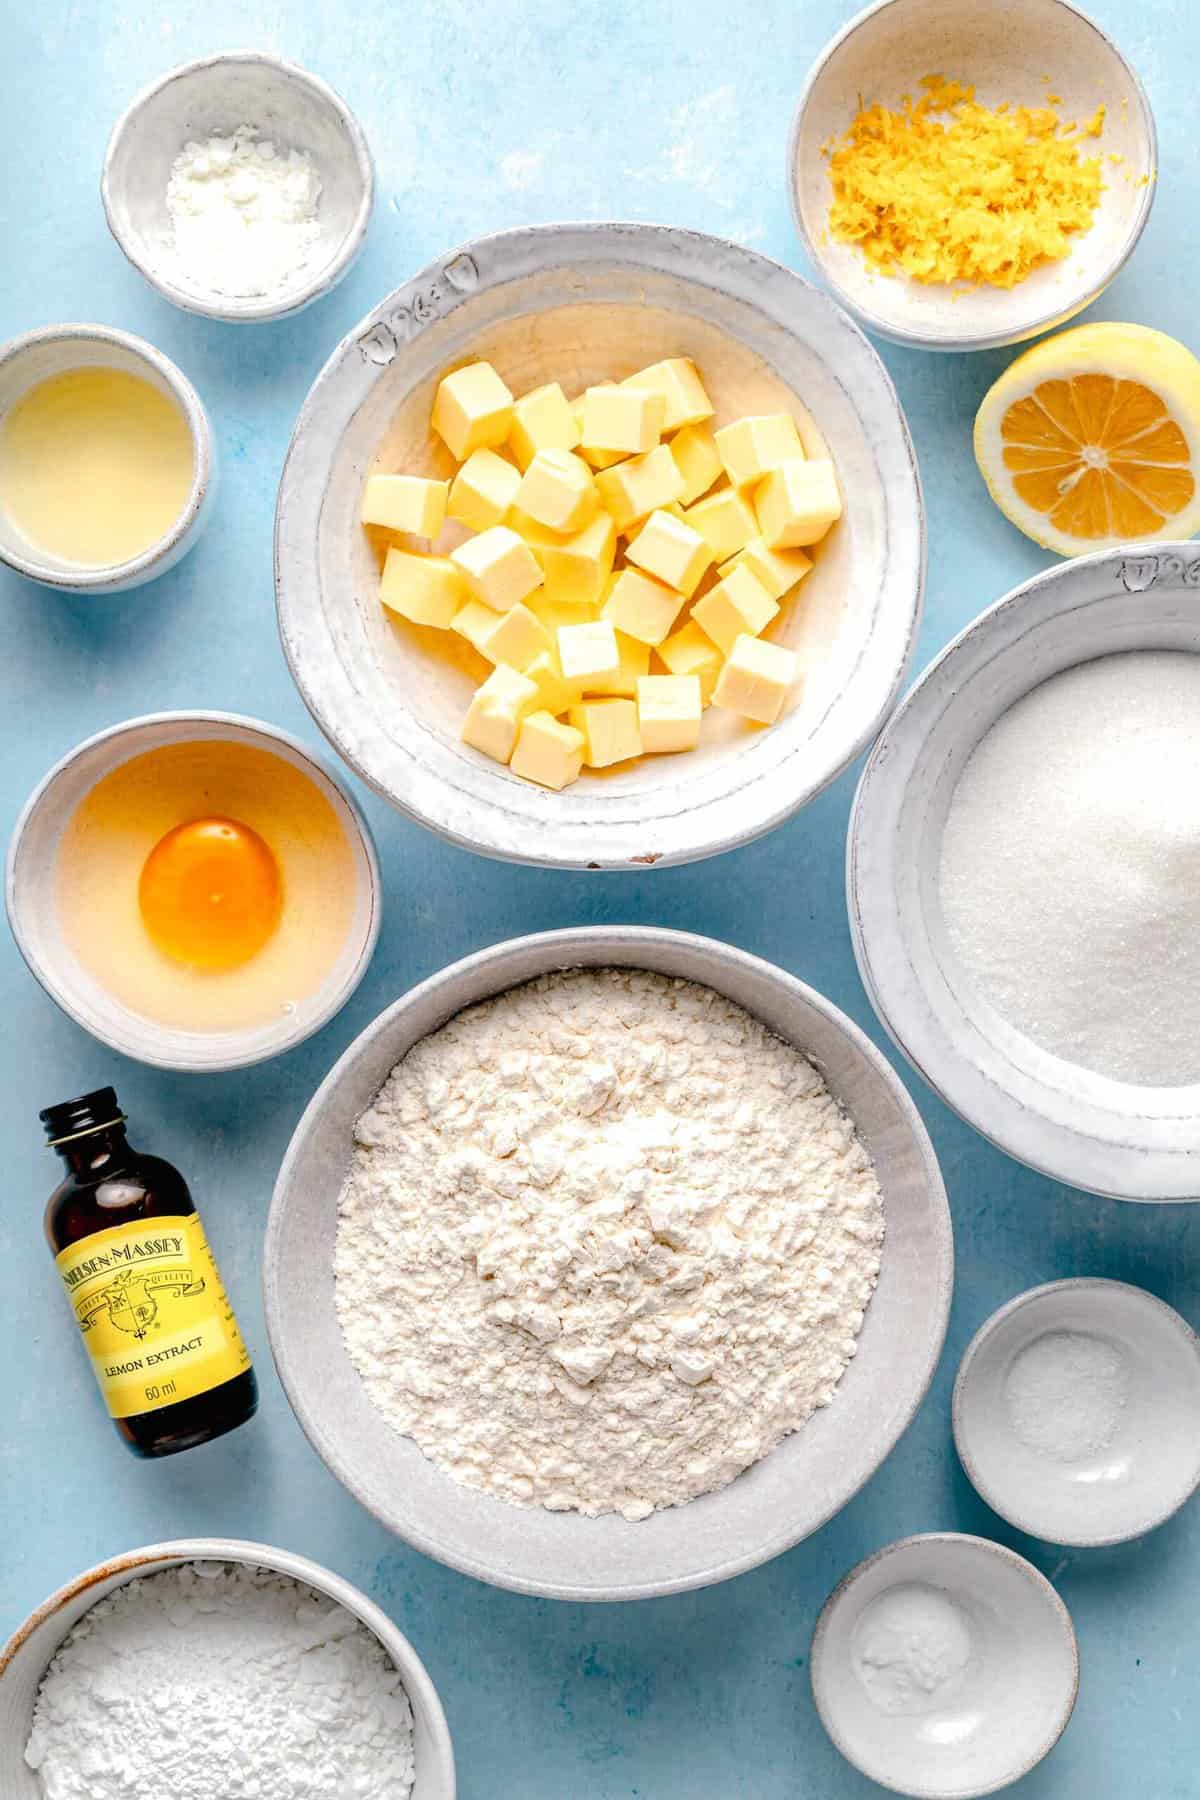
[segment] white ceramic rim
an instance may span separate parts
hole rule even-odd
[[[995,1541],[972,1534],[938,1531],[910,1535],[883,1547],[862,1560],[839,1581],[822,1608],[812,1638],[809,1658],[811,1687],[817,1712],[829,1737],[845,1760],[885,1789],[920,1800],[976,1800],[1007,1788],[1040,1764],[1060,1740],[1073,1714],[1079,1690],[1079,1662],[1078,1641],[1071,1615],[1052,1583],[1027,1559]],[[1071,1649],[1073,1676],[1071,1690],[1061,1719],[1033,1755],[998,1782],[950,1790],[913,1786],[897,1787],[873,1771],[867,1772],[848,1748],[832,1722],[824,1706],[825,1637],[835,1609],[859,1579],[881,1563],[917,1544],[972,1545],[1009,1564],[1037,1591],[1064,1628]]]
[[[382,877],[372,832],[354,797],[338,771],[285,729],[253,717],[217,710],[182,710],[140,715],[96,732],[67,751],[40,780],[20,810],[10,838],[5,870],[5,904],[9,926],[23,960],[44,991],[74,1023],[110,1048],[145,1065],[188,1074],[224,1073],[274,1059],[292,1049],[319,1030],[349,1001],[365,974],[375,950],[381,926]],[[327,1004],[310,1019],[298,1023],[293,1032],[267,1048],[187,1065],[100,1033],[78,1016],[54,975],[37,956],[19,922],[15,876],[21,840],[30,819],[56,780],[90,750],[135,730],[166,724],[231,726],[261,735],[264,740],[286,747],[335,788],[350,812],[367,866],[370,916],[363,944],[343,983],[331,992]]]
[[[264,1567],[323,1593],[354,1615],[379,1641],[396,1668],[415,1714],[418,1702],[430,1734],[434,1755],[428,1778],[440,1784],[435,1800],[456,1800],[456,1775],[452,1740],[438,1692],[414,1646],[377,1604],[342,1576],[303,1555],[253,1541],[221,1538],[178,1539],[140,1547],[114,1556],[86,1570],[56,1590],[18,1628],[0,1650],[0,1681],[12,1658],[38,1626],[59,1611],[63,1605],[98,1582],[121,1573],[128,1581],[138,1578],[137,1571],[156,1563],[223,1561]]]
[[[1027,1535],[1067,1548],[1099,1548],[1132,1541],[1159,1527],[1182,1509],[1200,1488],[1200,1465],[1190,1486],[1166,1507],[1148,1514],[1131,1530],[1110,1534],[1078,1533],[1066,1536],[1057,1530],[1051,1538],[1043,1537],[1040,1520],[1016,1506],[1001,1503],[967,1451],[964,1440],[964,1419],[970,1403],[968,1393],[974,1367],[981,1349],[1012,1316],[1058,1293],[1085,1290],[1106,1292],[1114,1289],[1136,1297],[1137,1303],[1162,1314],[1165,1321],[1200,1363],[1200,1338],[1179,1312],[1159,1297],[1138,1285],[1103,1277],[1073,1277],[1042,1284],[1018,1294],[993,1312],[975,1333],[961,1359],[952,1394],[952,1431],[959,1462],[978,1493],[997,1515]]]
[[[374,203],[375,176],[372,156],[363,130],[349,107],[328,84],[296,63],[263,51],[238,50],[203,56],[177,66],[141,89],[116,121],[106,146],[101,177],[101,198],[109,231],[127,258],[151,286],[177,307],[193,314],[232,323],[268,322],[295,314],[333,288],[348,271],[363,246]],[[177,80],[228,63],[255,64],[273,68],[317,95],[335,113],[350,145],[362,185],[358,209],[337,253],[307,284],[290,291],[283,301],[268,296],[248,296],[234,305],[218,296],[208,301],[192,289],[179,286],[132,247],[118,227],[111,189],[111,169],[120,140],[134,127],[137,114],[146,103]]]
[[[824,791],[875,738],[892,711],[914,658],[921,621],[928,556],[926,514],[918,460],[903,406],[882,357],[849,315],[817,287],[786,266],[734,242],[705,233],[646,222],[584,220],[525,226],[468,240],[425,267],[373,308],[341,339],[317,375],[298,413],[280,477],[275,522],[275,578],[277,618],[282,649],[295,685],[318,728],[359,779],[402,814],[456,846],[490,858],[549,868],[580,869],[579,859],[542,845],[531,851],[521,842],[520,827],[504,841],[497,832],[486,842],[460,832],[386,788],[356,755],[351,756],[324,715],[327,708],[305,677],[294,650],[288,612],[297,611],[299,637],[312,609],[284,596],[301,588],[315,557],[305,552],[306,575],[283,574],[285,555],[295,551],[296,532],[288,503],[289,474],[304,450],[312,412],[327,382],[367,332],[390,316],[415,308],[419,319],[427,290],[438,285],[444,270],[509,243],[534,247],[567,231],[600,241],[617,236],[632,264],[664,238],[695,248],[706,245],[708,257],[724,268],[741,263],[747,283],[762,272],[814,294],[830,307],[834,319],[858,340],[891,403],[911,482],[915,507],[915,583],[907,631],[876,714],[857,731],[834,766],[824,770],[816,781],[801,775],[787,798],[747,829],[726,823],[685,853],[643,854],[644,839],[626,854],[607,850],[585,865],[588,870],[628,869],[632,865],[665,867],[700,860],[738,848],[774,830]],[[777,764],[756,776],[754,785],[784,787]],[[733,811],[731,795],[708,804]],[[503,817],[502,804],[489,802],[491,812]],[[703,280],[689,269],[687,280]],[[726,292],[715,278],[710,285]]]
[[[839,302],[870,331],[883,339],[911,348],[956,353],[1004,347],[1033,338],[1064,320],[1063,304],[1046,307],[1015,328],[989,333],[963,333],[936,336],[900,329],[855,300],[830,271],[826,259],[808,231],[801,206],[796,171],[803,122],[813,90],[835,52],[872,17],[890,7],[905,4],[907,0],[874,0],[832,37],[819,54],[808,75],[795,111],[788,140],[786,180],[794,226],[809,258]],[[1087,13],[1067,0],[1052,2],[1090,28],[1124,70],[1138,102],[1150,154],[1152,176],[1143,189],[1133,224],[1122,246],[1107,263],[1101,276],[1070,302],[1067,318],[1091,305],[1111,283],[1135,250],[1148,220],[1156,192],[1159,161],[1156,125],[1148,96],[1138,74],[1108,33]]]
[[[111,327],[86,323],[66,323],[34,329],[10,340],[0,348],[0,365],[14,362],[31,349],[54,342],[111,343],[148,365],[169,387],[186,421],[192,448],[193,473],[187,500],[180,514],[168,531],[136,557],[114,564],[58,568],[16,553],[0,544],[0,561],[32,580],[70,592],[115,591],[139,583],[156,564],[168,557],[194,526],[213,483],[214,460],[211,426],[203,404],[190,382],[167,356],[141,337]]]

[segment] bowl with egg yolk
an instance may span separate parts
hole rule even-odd
[[[773,828],[819,793],[874,736],[893,705],[911,656],[920,613],[925,551],[920,483],[904,415],[880,358],[842,309],[792,272],[734,243],[686,230],[624,223],[534,226],[475,241],[446,256],[382,302],[339,345],[302,406],[281,480],[276,517],[276,599],[285,656],[312,716],[353,770],[394,806],[456,844],[493,857],[543,866],[608,870],[687,862],[733,848]],[[489,666],[457,632],[399,619],[380,605],[381,568],[388,544],[361,523],[365,484],[374,473],[395,472],[442,484],[455,476],[456,461],[430,421],[441,380],[467,363],[487,361],[518,400],[551,382],[572,398],[673,359],[689,359],[702,376],[717,429],[750,416],[791,414],[806,457],[833,463],[844,504],[841,517],[814,553],[814,566],[764,633],[801,671],[777,722],[766,728],[712,706],[700,721],[699,742],[685,754],[647,754],[583,773],[559,793],[534,783],[462,739],[464,715]],[[447,555],[466,535],[451,519],[431,541],[395,534],[395,545]]]
[[[46,991],[76,1022],[116,1050],[156,1066],[192,1071],[228,1070],[266,1059],[309,1037],[345,1003],[365,972],[379,931],[379,870],[369,829],[346,787],[293,737],[260,721],[219,713],[168,713],[125,722],[77,746],[40,782],[19,819],[9,851],[6,893],[10,925],[26,962]]]

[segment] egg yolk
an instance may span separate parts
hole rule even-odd
[[[177,961],[205,971],[227,971],[246,963],[264,947],[278,926],[282,902],[282,883],[276,859],[265,841],[251,827],[230,818],[208,817],[181,824],[162,837],[147,857],[139,881],[139,905],[145,929],[158,950]]]

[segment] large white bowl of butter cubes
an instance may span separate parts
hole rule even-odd
[[[846,314],[793,273],[730,242],[655,226],[607,224],[532,227],[473,242],[390,296],[342,342],[317,380],[299,417],[280,487],[276,529],[277,604],[284,651],[312,715],[347,762],[395,806],[453,841],[487,855],[555,867],[604,868],[684,862],[736,847],[780,823],[829,783],[877,732],[904,678],[918,623],[925,564],[920,484],[904,417],[881,360]]]

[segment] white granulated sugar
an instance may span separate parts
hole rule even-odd
[[[294,148],[286,152],[245,124],[228,136],[212,135],[204,143],[188,142],[173,164],[167,191],[167,208],[173,226],[176,256],[191,280],[210,291],[232,297],[267,295],[285,286],[309,262],[320,234],[317,216],[322,183],[310,156]]]
[[[1104,657],[1056,675],[1024,697],[998,720],[971,755],[953,796],[943,836],[939,885],[950,942],[966,972],[1005,1019],[1050,1052],[1119,1082],[1168,1086],[1200,1081],[1200,655],[1146,650]]]
[[[345,1609],[306,1586],[261,1568],[202,1561],[139,1579],[116,1589],[83,1616],[54,1656],[38,1692],[25,1762],[36,1772],[44,1800],[407,1800],[413,1785],[413,1720],[398,1674],[376,1637]]]
[[[1110,1446],[1118,1431],[1129,1395],[1130,1373],[1125,1351],[1116,1343],[1089,1333],[1056,1330],[1033,1339],[1015,1358],[1005,1381],[1004,1398],[1014,1432],[1028,1448],[1058,1461],[1075,1462],[1097,1454]]]
[[[883,1213],[875,1171],[852,1125],[810,1063],[737,1006],[704,987],[643,972],[609,969],[550,975],[462,1013],[407,1054],[358,1125],[353,1167],[340,1202],[335,1296],[348,1350],[382,1416],[458,1480],[513,1502],[637,1519],[725,1485],[831,1400],[854,1348],[880,1265]]]

